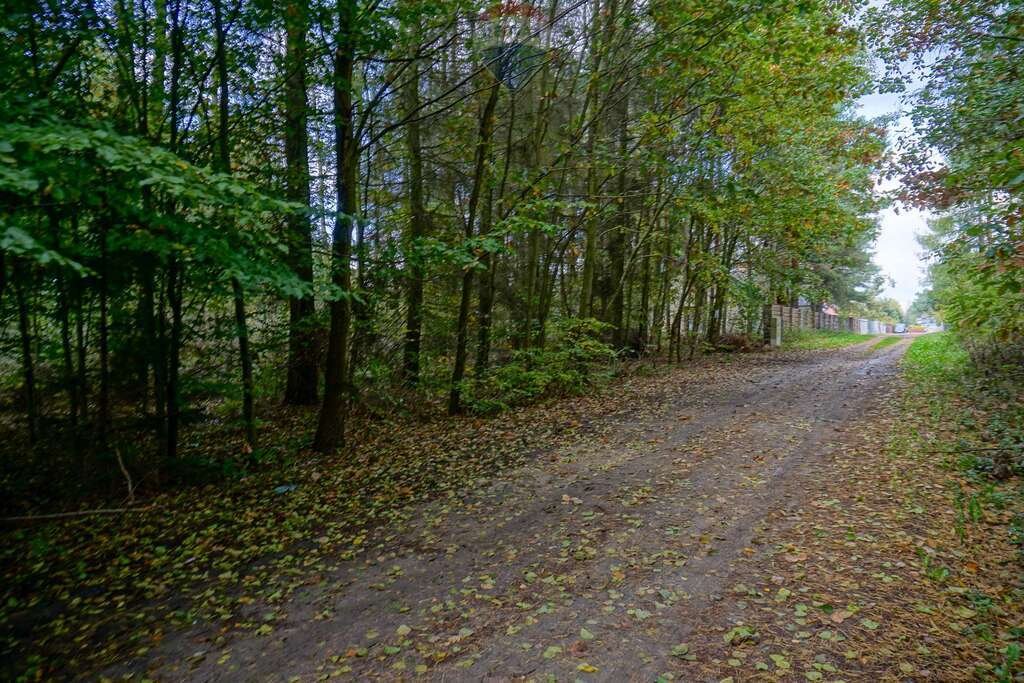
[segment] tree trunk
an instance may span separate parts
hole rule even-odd
[[[172,256],[168,267],[167,286],[167,299],[171,312],[171,320],[168,343],[167,397],[166,442],[165,453],[168,458],[176,458],[178,453],[178,436],[181,408],[180,385],[179,378],[182,328],[183,282],[184,276],[183,267],[177,258]]]
[[[250,348],[243,289],[237,277],[231,277],[233,299],[234,317],[241,370],[243,401],[242,415],[247,445],[250,449],[256,442],[254,408],[254,391],[252,357]],[[227,175],[231,174],[229,143],[229,92],[226,47],[226,30],[222,8],[221,0],[214,0],[213,4],[216,41],[215,59],[218,77],[218,170]]]
[[[67,273],[62,269],[56,273],[55,282],[57,300],[56,315],[58,320],[61,349],[62,371],[62,383],[68,399],[68,421],[72,436],[73,445],[77,454],[80,445],[78,437],[79,409],[79,396],[76,386],[76,375],[74,367],[74,356],[71,341],[70,310],[70,290]],[[47,206],[46,212],[54,250],[58,252],[62,251],[60,218],[54,206]]]
[[[601,116],[598,105],[600,89],[600,72],[603,58],[614,32],[615,0],[602,11],[600,0],[593,0],[588,61],[589,79],[583,114],[589,113],[587,136],[585,147],[587,160],[586,193],[588,201],[595,202],[598,189],[598,163],[596,146],[599,135]],[[598,258],[599,228],[599,213],[596,205],[588,208],[585,230],[585,246],[579,318],[593,317],[593,300]],[[599,32],[602,16],[604,20]]]
[[[83,306],[81,290],[76,288],[74,295],[75,321],[75,347],[77,362],[77,374],[76,385],[80,398],[79,404],[80,416],[84,422],[87,418],[89,391],[88,385],[85,328],[85,313]]]
[[[178,456],[178,435],[181,409],[180,382],[180,363],[183,322],[183,284],[185,277],[184,263],[173,253],[168,260],[165,291],[165,297],[171,312],[170,329],[166,330],[166,316],[161,302],[160,324],[163,329],[160,337],[166,340],[167,369],[166,374],[166,443],[163,451],[170,460]],[[169,150],[177,153],[179,132],[179,110],[181,98],[181,74],[184,48],[181,27],[181,3],[175,3],[170,14],[171,52],[169,107]],[[165,208],[167,215],[173,215],[176,208],[172,200],[168,200]]]
[[[369,272],[367,267],[366,222],[360,218],[355,220],[355,243],[353,251],[356,278],[354,292],[350,303],[351,309],[350,355],[348,362],[348,378],[345,384],[352,400],[358,399],[355,379],[355,371],[364,354],[373,343],[372,332],[373,303]],[[372,153],[368,149],[364,184],[365,196],[369,194],[368,184],[370,180]],[[354,207],[360,206],[358,191]],[[360,213],[354,208],[353,213]]]
[[[639,323],[637,338],[639,346],[638,351],[641,355],[645,354],[649,344],[650,330],[648,321],[652,318],[649,314],[650,302],[651,272],[651,260],[653,251],[649,244],[645,253],[641,255],[642,261]]]
[[[286,43],[284,85],[284,142],[286,162],[286,195],[288,199],[299,204],[308,205],[310,201],[310,180],[308,152],[306,68],[308,15],[304,2],[290,2],[285,9]],[[305,296],[289,296],[288,350],[287,375],[284,402],[289,405],[314,405],[318,396],[317,349],[315,334],[315,303],[311,292]],[[288,217],[289,264],[296,276],[308,284],[313,278],[312,245],[312,226],[308,215],[300,213]]]
[[[332,239],[332,282],[343,295],[329,304],[331,320],[325,369],[325,391],[313,447],[320,452],[329,452],[344,445],[349,393],[347,389],[348,369],[348,340],[351,317],[351,233],[357,201],[358,154],[353,127],[353,70],[355,54],[355,25],[358,9],[355,0],[338,0],[339,23],[334,56],[333,101],[333,119],[335,135],[337,216]]]
[[[477,377],[482,377],[489,368],[493,321],[493,309],[495,301],[495,284],[499,261],[498,255],[490,252],[484,252],[481,256],[482,267],[479,289],[478,314],[478,340],[474,372]],[[503,169],[498,185],[496,198],[490,173],[486,176],[487,193],[482,215],[480,234],[485,236],[491,232],[495,216],[504,210],[505,202],[505,190],[513,154],[513,135],[516,117],[515,99],[514,92],[510,97]]]
[[[611,277],[615,287],[610,308],[610,318],[608,322],[612,325],[613,345],[616,349],[620,349],[625,345],[626,333],[624,326],[624,289],[621,285],[625,274],[626,226],[628,219],[628,208],[625,195],[627,191],[627,179],[626,166],[628,162],[627,153],[628,98],[620,93],[621,101],[617,104],[618,126],[618,163],[617,186],[618,218],[617,223],[610,232],[608,247]]]
[[[105,222],[111,220],[111,216],[106,216],[101,223],[99,230],[100,252],[99,281],[99,360],[100,382],[97,422],[100,445],[106,446],[111,424],[110,384],[109,367],[109,294],[108,242],[107,235],[109,226]]]
[[[16,258],[14,262],[14,287],[18,318],[18,326],[22,359],[23,381],[23,398],[30,446],[34,445],[39,438],[39,430],[37,406],[37,394],[35,376],[35,368],[32,351],[33,343],[30,320],[29,305],[25,292],[26,285],[25,281],[29,276],[21,260]]]
[[[67,277],[63,272],[58,275],[57,282],[57,313],[59,321],[62,356],[63,383],[68,399],[68,420],[72,435],[73,442],[76,452],[79,447],[78,429],[79,423],[79,393],[77,389],[71,338],[70,315],[70,297]],[[55,235],[56,248],[60,250],[59,237],[59,219],[51,210],[50,217],[51,225]]]
[[[406,276],[405,289],[406,311],[402,374],[404,382],[410,386],[417,385],[419,376],[425,265],[422,260],[421,242],[428,232],[428,219],[425,206],[424,193],[421,129],[419,118],[420,99],[419,94],[420,71],[418,61],[412,60],[409,79],[403,90],[405,116],[411,117],[406,127],[406,138],[409,168],[408,173],[408,190],[410,217],[406,242]]]
[[[465,226],[465,237],[467,241],[473,238],[478,204],[483,187],[494,126],[494,114],[500,90],[500,84],[496,81],[491,87],[488,97],[480,115],[473,181]],[[461,385],[465,372],[470,303],[473,280],[473,267],[466,267],[463,274],[457,330],[456,349],[448,403],[448,414],[458,414],[461,410]]]
[[[142,290],[140,296],[142,335],[146,344],[146,356],[153,371],[153,385],[156,433],[157,443],[164,444],[166,440],[166,408],[167,404],[166,383],[167,361],[165,351],[165,339],[162,333],[163,326],[158,327],[156,319],[156,267],[151,258],[145,258],[141,268],[140,281]]]
[[[481,377],[488,370],[491,340],[492,315],[494,300],[494,284],[496,272],[496,258],[489,252],[482,255],[481,259],[484,267],[481,272],[479,291],[478,314],[478,339],[474,372],[477,377]],[[481,220],[481,234],[486,234],[490,231],[493,219],[493,191],[489,188]]]

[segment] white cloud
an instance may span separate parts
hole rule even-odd
[[[906,311],[921,288],[924,275],[921,246],[916,241],[916,235],[927,232],[928,212],[918,210],[890,207],[879,214],[880,230],[875,245],[874,262],[881,268],[883,276],[895,283],[883,291],[882,296],[895,298]],[[864,95],[858,102],[858,111],[862,116],[871,117],[894,114],[902,115],[890,126],[889,135],[890,143],[895,143],[895,137],[910,130],[910,122],[903,114],[898,94],[875,94]],[[888,191],[898,188],[898,183],[887,182],[878,189]]]
[[[928,213],[920,210],[901,210],[898,214],[895,208],[888,208],[880,214],[881,231],[875,244],[874,261],[882,270],[884,276],[892,279],[893,285],[886,288],[882,295],[894,297],[906,311],[920,289],[924,275],[923,252],[915,237],[927,231]]]

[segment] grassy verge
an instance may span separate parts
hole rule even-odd
[[[984,370],[973,367],[967,354],[951,333],[925,335],[915,340],[902,361],[907,385],[902,411],[903,419],[892,444],[892,457],[912,456],[921,468],[939,468],[946,473],[946,502],[952,509],[953,541],[918,549],[922,578],[941,585],[955,602],[953,627],[969,648],[982,654],[986,663],[978,666],[975,675],[988,680],[1011,681],[1022,672],[1021,649],[1024,644],[1024,589],[1019,578],[1024,567],[1024,495],[1021,484],[1020,444],[1024,443],[1024,382],[1006,368]]]
[[[890,336],[886,336],[882,338],[871,347],[872,352],[880,350],[899,343],[902,339],[902,337]]]
[[[783,340],[783,348],[803,350],[813,350],[838,348],[853,345],[870,339],[872,335],[863,335],[851,332],[828,330],[790,330],[785,332]]]

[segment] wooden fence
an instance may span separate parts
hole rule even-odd
[[[776,304],[765,307],[765,330],[769,329],[771,320],[776,317],[781,318],[783,330],[798,329],[823,329],[852,332],[862,334],[877,334],[890,333],[894,332],[894,326],[880,321],[833,315],[812,310],[811,306],[793,307],[788,307]]]

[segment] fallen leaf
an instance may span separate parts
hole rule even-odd
[[[548,646],[543,653],[543,657],[546,659],[552,659],[562,653],[563,649],[559,646]]]

